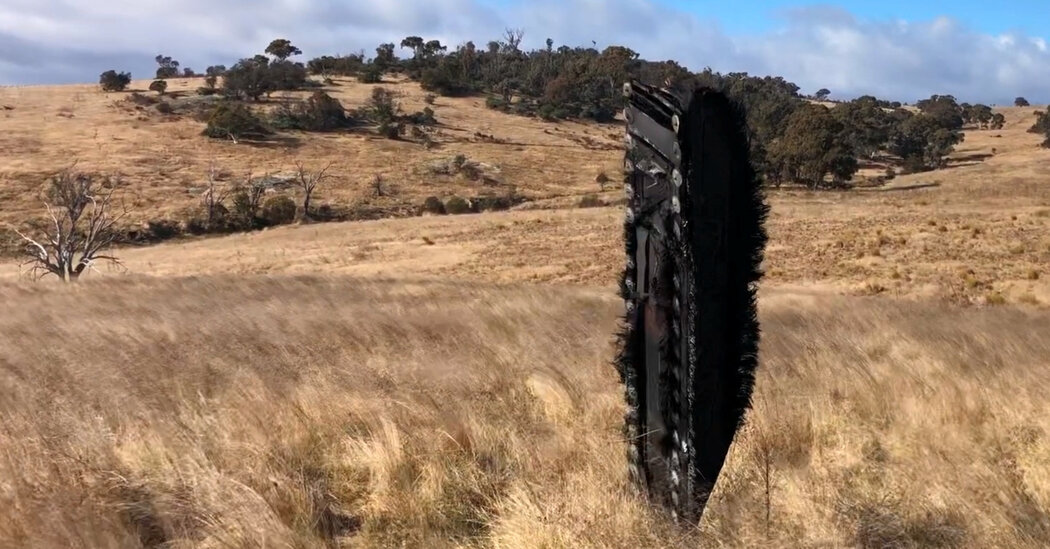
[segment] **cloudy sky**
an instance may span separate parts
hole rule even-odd
[[[480,45],[499,36],[506,26],[524,29],[526,47],[539,47],[548,36],[558,45],[581,46],[623,44],[651,59],[675,59],[694,71],[709,66],[716,70],[782,75],[810,92],[825,86],[841,99],[867,94],[910,102],[933,93],[950,93],[970,102],[1007,103],[1020,94],[1039,104],[1050,102],[1050,1],[1024,0],[934,2],[922,0],[840,1],[822,5],[778,0],[31,0],[0,1],[0,85],[97,81],[98,74],[107,69],[129,70],[135,78],[149,78],[155,69],[153,57],[162,52],[197,70],[258,53],[275,37],[288,37],[304,51],[304,57],[373,50],[381,42],[398,42],[406,35],[419,35],[455,45],[471,39]]]

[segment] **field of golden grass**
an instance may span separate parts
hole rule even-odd
[[[244,277],[216,276],[90,280],[75,288],[4,284],[0,339],[3,356],[0,408],[0,546],[11,547],[578,547],[1045,547],[1050,541],[1050,421],[1046,401],[1050,344],[1043,336],[1050,312],[1009,308],[961,309],[948,305],[768,289],[762,296],[762,367],[750,423],[737,441],[701,529],[684,534],[648,508],[627,486],[621,425],[622,394],[610,362],[620,303],[603,289],[310,276]]]
[[[91,274],[75,286],[21,279],[15,262],[0,265],[0,547],[429,547],[433,548],[838,547],[1045,547],[1050,545],[1050,376],[1050,155],[1026,129],[1035,110],[1007,108],[1004,131],[970,131],[947,170],[899,177],[886,187],[848,192],[772,191],[765,281],[759,298],[764,336],[753,408],[700,528],[687,532],[653,511],[628,487],[621,427],[622,393],[610,362],[621,305],[613,289],[621,263],[620,208],[570,208],[594,187],[596,172],[618,173],[620,151],[594,146],[622,130],[613,125],[552,124],[493,113],[475,99],[437,99],[437,118],[448,125],[438,150],[351,134],[306,136],[288,150],[206,141],[196,121],[129,118],[92,86],[0,88],[5,130],[0,137],[0,222],[17,222],[37,212],[42,175],[75,155],[83,167],[124,174],[136,221],[164,217],[196,202],[192,192],[212,161],[230,171],[287,170],[297,158],[313,164],[336,160],[338,176],[319,194],[334,204],[364,200],[368,178],[381,171],[399,186],[393,201],[482,192],[474,182],[430,178],[419,167],[457,152],[500,167],[502,180],[537,201],[522,211],[291,226],[222,237],[184,239],[117,250],[126,270]],[[371,87],[343,81],[332,91],[350,107],[362,103]],[[398,82],[410,111],[422,107],[422,91]],[[474,141],[474,132],[502,136],[518,145]]]

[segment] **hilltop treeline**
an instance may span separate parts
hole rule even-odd
[[[747,108],[755,164],[770,185],[793,182],[813,187],[847,185],[863,162],[879,161],[889,174],[943,168],[947,156],[963,139],[962,128],[995,130],[1003,127],[1005,119],[986,105],[960,103],[952,95],[934,95],[908,108],[897,102],[866,96],[839,103],[830,109],[813,101],[829,96],[824,88],[811,97],[801,93],[799,86],[781,77],[759,77],[740,72],[724,74],[707,69],[695,73],[673,61],[649,61],[625,46],[610,46],[603,49],[563,46],[555,48],[550,38],[542,49],[526,50],[521,47],[523,33],[513,30],[481,47],[469,41],[452,49],[438,41],[415,36],[377,46],[374,55],[358,54],[316,57],[303,63],[289,59],[302,53],[286,39],[275,39],[262,54],[239,60],[230,68],[210,66],[200,94],[219,94],[231,101],[257,101],[275,91],[300,89],[314,85],[307,75],[316,75],[329,84],[334,76],[355,77],[363,82],[380,83],[386,74],[398,73],[419,82],[426,91],[442,96],[484,96],[488,107],[516,115],[541,117],[549,120],[582,119],[611,123],[623,107],[622,84],[630,79],[682,89],[703,85],[723,90]],[[171,58],[158,56],[158,78],[173,73]],[[105,73],[104,87],[120,75]],[[384,131],[388,137],[398,138],[397,131]]]
[[[959,104],[953,96],[939,94],[917,103],[918,113],[898,103],[867,96],[844,102],[832,109],[812,104],[797,85],[780,77],[758,77],[743,73],[720,74],[708,68],[694,73],[674,61],[648,61],[629,48],[614,45],[603,49],[563,46],[556,48],[549,38],[544,48],[527,51],[521,48],[522,32],[512,31],[480,48],[470,41],[451,50],[440,42],[410,35],[399,42],[380,45],[371,59],[362,54],[337,57],[325,56],[312,59],[305,65],[310,72],[327,77],[334,75],[356,76],[367,81],[384,72],[400,72],[417,81],[427,90],[445,96],[485,95],[487,106],[515,114],[553,119],[587,119],[610,123],[622,108],[622,83],[631,79],[683,89],[703,85],[723,90],[747,107],[755,162],[770,183],[797,182],[813,187],[844,184],[857,172],[862,158],[870,160],[879,155],[909,172],[943,167],[947,155],[963,140],[962,128],[968,123],[975,128],[1000,129],[1005,120],[985,105]],[[402,60],[395,55],[398,50],[408,53]],[[822,89],[817,95],[825,98],[829,91]]]

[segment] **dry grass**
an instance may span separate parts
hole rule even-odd
[[[499,167],[501,182],[534,199],[526,211],[302,226],[119,250],[131,276],[92,276],[76,287],[19,282],[14,263],[0,267],[0,547],[682,547],[1047,547],[1050,543],[1050,412],[1047,408],[1050,310],[1050,185],[1050,156],[1026,130],[1034,109],[1007,108],[1005,130],[970,132],[948,170],[896,177],[887,188],[846,193],[775,192],[761,308],[765,335],[754,413],[736,445],[701,529],[683,532],[652,511],[628,488],[620,434],[622,395],[609,362],[620,304],[611,288],[622,264],[621,211],[616,207],[575,209],[600,172],[617,173],[621,153],[608,149],[620,127],[565,123],[556,125],[494,113],[475,99],[437,99],[437,116],[445,125],[438,150],[351,134],[301,136],[288,150],[206,141],[193,120],[128,117],[92,86],[0,88],[6,130],[0,138],[0,222],[19,221],[38,211],[37,192],[47,171],[76,156],[85,168],[124,173],[137,220],[165,217],[197,200],[190,192],[212,161],[232,172],[288,169],[299,158],[309,165],[345,162],[320,199],[347,206],[362,199],[375,172],[399,189],[391,204],[430,195],[471,194],[484,184],[429,174],[426,163],[458,153]],[[362,104],[372,87],[343,81],[329,91],[351,108]],[[406,111],[421,108],[423,93],[411,83],[392,83],[405,94]],[[188,90],[199,82],[174,80],[171,90]],[[614,204],[618,189],[598,196]]]
[[[0,323],[0,508],[0,546],[39,547],[321,547],[829,547],[1043,547],[1050,542],[1050,421],[1045,404],[1050,345],[1037,335],[1050,319],[1047,313],[1004,308],[959,310],[944,306],[777,291],[763,294],[763,365],[750,424],[735,447],[702,530],[679,532],[628,490],[619,430],[622,399],[609,359],[619,303],[608,291],[303,277],[197,279],[89,281],[80,287],[5,285],[0,290],[7,306]]]
[[[421,205],[425,196],[473,195],[508,192],[511,186],[528,198],[575,196],[598,190],[593,177],[600,172],[618,173],[621,155],[614,127],[568,122],[554,124],[521,117],[511,117],[484,107],[484,98],[438,98],[433,106],[438,120],[437,148],[429,151],[421,143],[389,140],[358,132],[322,134],[290,132],[282,142],[256,146],[208,139],[199,135],[205,125],[188,117],[167,117],[157,114],[128,113],[119,103],[133,90],[144,91],[150,81],[133,81],[128,93],[103,93],[96,85],[42,86],[0,88],[0,103],[15,107],[6,113],[0,138],[0,222],[20,220],[39,213],[39,190],[47,174],[78,158],[81,168],[122,175],[128,183],[127,197],[134,221],[178,216],[180,211],[197,203],[193,189],[201,186],[212,164],[238,178],[249,172],[292,173],[297,159],[312,167],[334,162],[329,183],[319,190],[319,201],[348,206],[367,202],[373,206]],[[350,109],[365,105],[374,87],[382,86],[399,92],[405,113],[423,109],[425,92],[415,84],[398,80],[372,86],[345,78],[324,89]],[[432,174],[426,165],[458,155],[494,166],[498,170],[497,185]],[[370,183],[377,174],[398,188],[396,196],[372,200]],[[168,95],[192,95],[202,79],[170,79]],[[72,117],[54,115],[56,105],[72,104],[73,97],[80,97]],[[309,91],[274,96],[265,109],[290,98],[307,96]],[[499,142],[477,138],[476,132],[500,138]]]

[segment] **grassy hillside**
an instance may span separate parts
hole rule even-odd
[[[653,511],[627,485],[621,426],[623,396],[610,362],[621,304],[613,290],[622,260],[620,207],[575,208],[601,170],[618,180],[620,127],[575,123],[556,124],[499,114],[473,99],[438,99],[435,111],[443,126],[438,150],[356,134],[300,134],[278,146],[259,147],[206,140],[196,120],[130,116],[92,86],[0,88],[4,132],[0,132],[0,224],[38,214],[42,176],[76,157],[84,168],[124,174],[135,222],[175,215],[200,200],[195,193],[211,162],[232,173],[291,170],[296,159],[315,165],[335,161],[334,178],[318,197],[333,204],[396,207],[429,197],[516,189],[534,200],[519,211],[291,226],[223,237],[191,238],[117,250],[127,270],[89,274],[78,286],[21,280],[16,262],[0,262],[0,529],[0,547],[596,547],[1044,547],[1050,544],[1050,412],[1047,408],[1050,310],[1050,154],[1027,132],[1034,108],[1005,108],[1005,129],[968,132],[948,169],[896,178],[888,186],[844,192],[771,191],[770,243],[760,304],[764,335],[754,406],[700,529],[684,532]],[[426,163],[459,153],[500,168],[496,186],[426,173]],[[372,86],[342,81],[329,91],[351,108],[364,102]],[[398,189],[391,197],[370,198],[367,185],[380,172]],[[397,82],[408,111],[422,108],[423,93],[413,84]],[[602,197],[612,204],[622,192],[616,182]],[[172,79],[176,92],[198,84]]]
[[[420,206],[426,196],[505,194],[513,187],[519,194],[536,199],[598,192],[595,176],[604,171],[617,180],[621,164],[622,128],[569,122],[555,124],[502,114],[485,107],[483,98],[438,98],[432,107],[439,124],[435,150],[410,141],[394,141],[363,133],[324,134],[293,132],[263,146],[207,139],[199,134],[206,125],[187,116],[165,116],[150,108],[139,111],[122,102],[135,90],[147,94],[148,81],[134,81],[128,92],[104,93],[96,85],[0,88],[0,104],[14,107],[0,112],[4,125],[0,145],[6,160],[0,168],[0,221],[16,221],[40,211],[39,192],[47,174],[78,160],[81,169],[121,175],[129,185],[127,199],[135,221],[177,216],[178,210],[199,204],[199,192],[212,165],[230,180],[242,179],[249,171],[257,175],[293,172],[297,159],[315,170],[332,161],[331,180],[318,190],[319,198],[337,205]],[[414,83],[396,80],[374,85],[339,79],[325,90],[349,109],[363,106],[376,86],[401,92],[400,102],[405,113],[423,109],[425,93]],[[431,172],[427,165],[459,155],[490,165],[494,183],[485,184]],[[193,97],[201,79],[170,79],[168,95]],[[392,186],[393,196],[372,200],[369,184],[378,173]],[[307,92],[275,94],[266,109],[287,98],[307,96]]]

